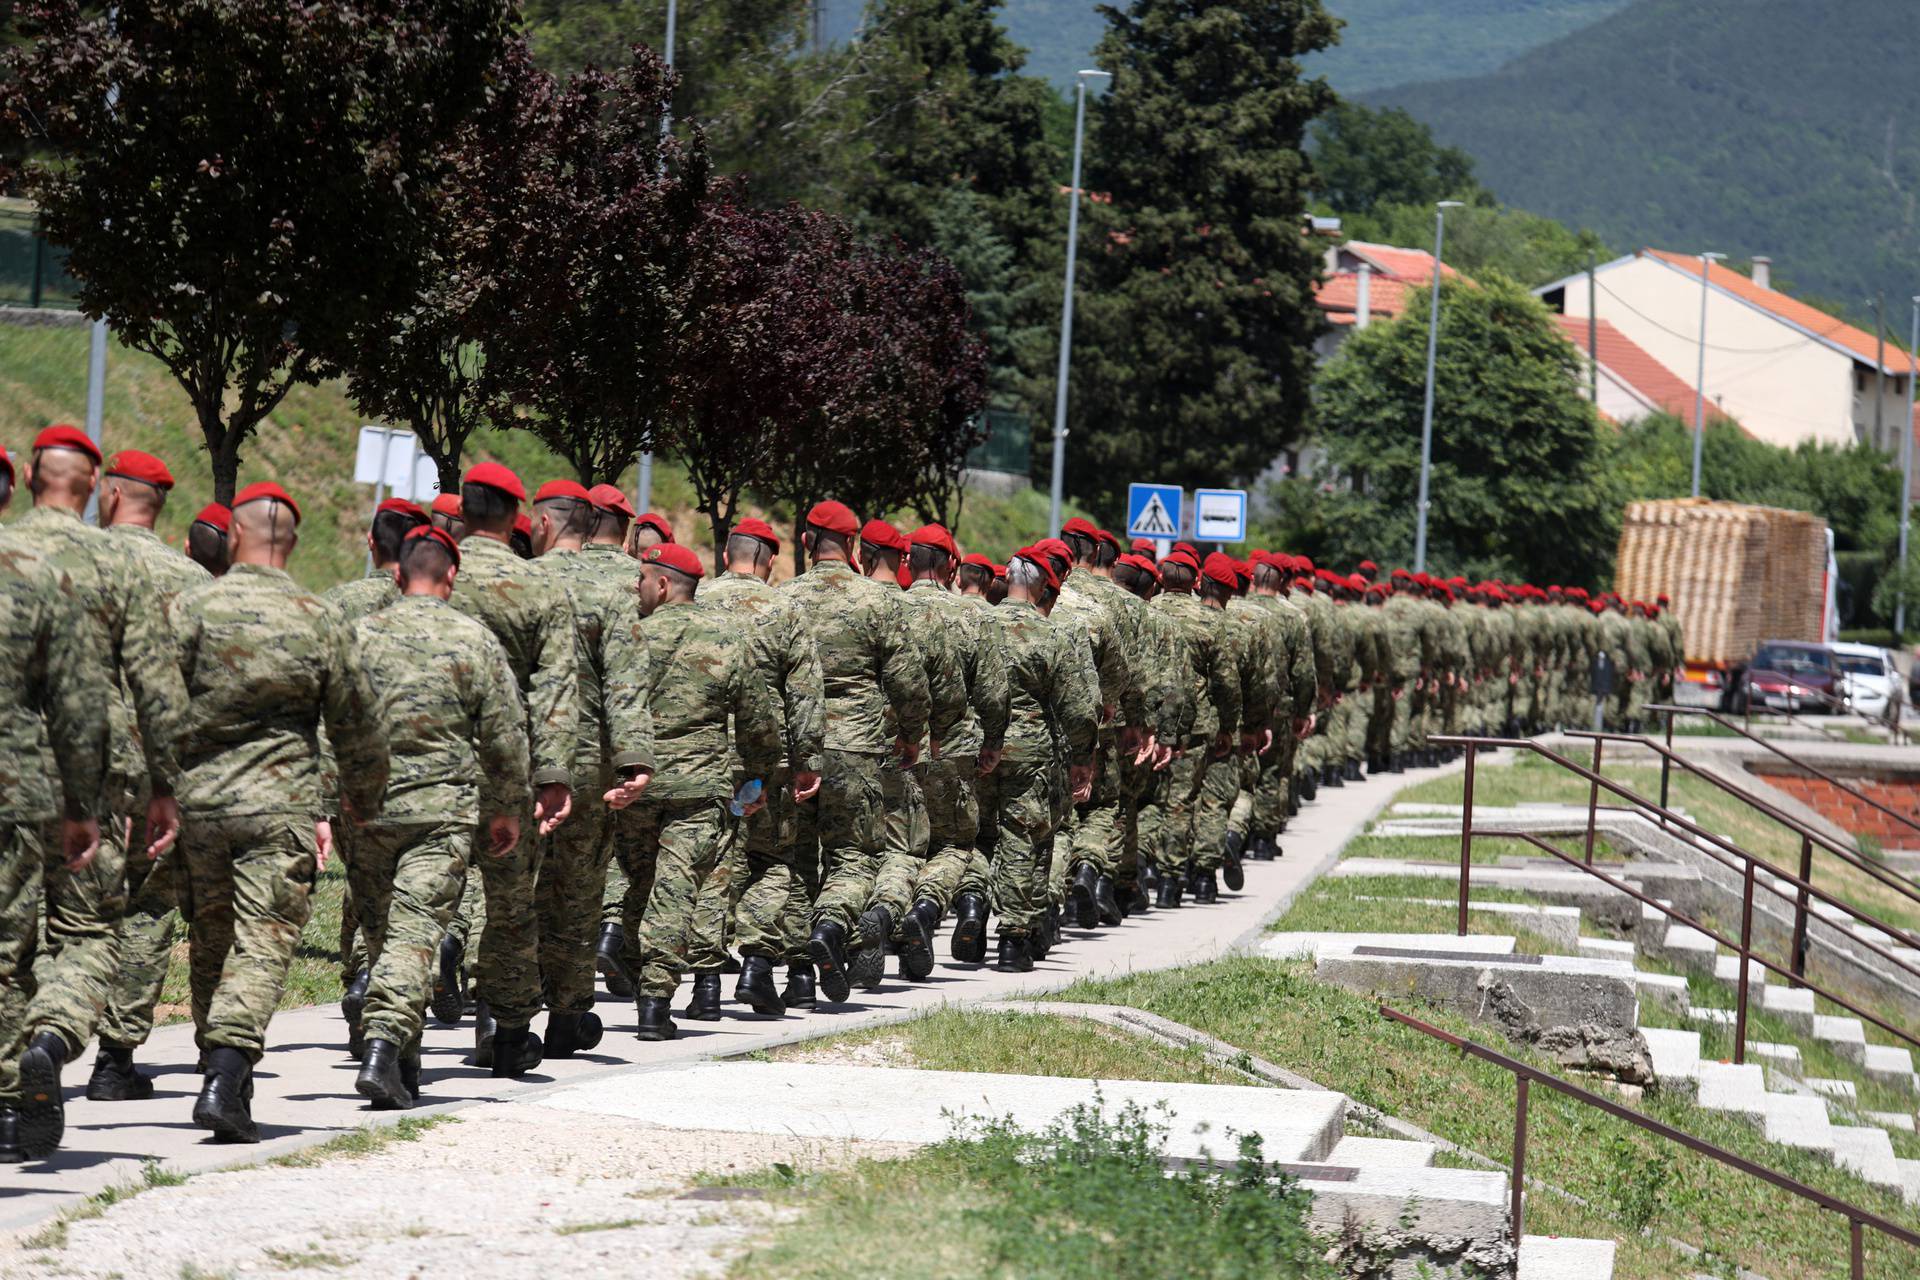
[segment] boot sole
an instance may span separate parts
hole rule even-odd
[[[817,992],[833,1003],[847,1002],[851,992],[848,976],[835,961],[830,948],[823,942],[809,940],[807,947],[809,957],[817,970]]]
[[[57,1150],[64,1135],[64,1109],[58,1070],[49,1055],[37,1048],[29,1048],[22,1057],[19,1064],[21,1096],[18,1125],[18,1145],[26,1157],[35,1159],[44,1158]]]
[[[900,950],[900,962],[903,973],[911,980],[922,981],[930,976],[935,966],[935,958],[932,948],[932,936],[915,917],[909,915],[903,923],[903,938]]]
[[[623,961],[618,958],[596,953],[595,968],[609,994],[624,999],[633,998],[635,991],[631,977]]]
[[[849,981],[867,991],[877,991],[884,983],[886,948],[883,944],[857,950],[849,963]]]
[[[250,1121],[242,1123],[230,1122],[222,1115],[197,1103],[191,1117],[197,1126],[212,1132],[218,1141],[245,1144],[257,1144],[259,1139],[257,1126]]]
[[[677,1038],[677,1028],[671,1027],[664,1028],[644,1028],[636,1031],[636,1039],[645,1042],[663,1042]]]
[[[411,1109],[414,1104],[413,1098],[409,1094],[400,1099],[376,1081],[362,1077],[356,1079],[356,1091],[362,1096],[368,1098],[374,1110],[400,1110]],[[401,1092],[404,1096],[406,1091],[403,1086]]]
[[[86,1100],[100,1102],[112,1102],[150,1099],[153,1095],[152,1085],[150,1081],[144,1090],[123,1085],[107,1086],[97,1086],[90,1083],[85,1095]]]
[[[776,995],[764,996],[737,986],[733,997],[736,1002],[745,1004],[756,1014],[771,1017],[784,1017],[787,1005]]]

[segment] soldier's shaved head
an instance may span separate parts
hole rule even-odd
[[[407,540],[400,548],[396,570],[396,582],[404,594],[431,594],[446,598],[450,595],[455,576],[456,568],[452,555],[435,539],[425,536]]]
[[[27,486],[36,506],[47,505],[77,511],[83,511],[97,479],[97,465],[89,455],[74,449],[47,448],[35,451],[29,469]]]
[[[131,525],[152,528],[165,504],[168,493],[156,485],[127,476],[109,475],[100,484],[100,516],[102,526]]]
[[[697,578],[655,562],[643,561],[641,565],[641,584],[640,597],[643,614],[650,614],[663,603],[689,603],[694,599],[697,585]]]
[[[733,534],[727,539],[724,551],[725,567],[736,572],[749,573],[766,580],[770,575],[774,551],[767,542],[758,537],[745,534]]]
[[[261,499],[242,504],[233,511],[229,536],[230,559],[233,564],[250,564],[283,569],[297,542],[297,518],[292,507],[275,499]]]

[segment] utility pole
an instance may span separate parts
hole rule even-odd
[[[1071,178],[1069,227],[1067,239],[1062,321],[1057,377],[1050,502],[1049,531],[1059,530],[1062,512],[1068,385],[1074,302],[1078,215],[1081,192],[1083,143],[1088,83],[1090,79],[1109,79],[1111,74],[1097,69],[1080,70],[1076,76],[1077,104]]]
[[[1437,338],[1440,319],[1440,303],[1445,209],[1464,207],[1460,201],[1440,201],[1436,207],[1436,231],[1435,240],[1421,446],[1421,456],[1416,513],[1416,540],[1414,572],[1425,572],[1437,354]]]
[[[640,453],[637,469],[635,497],[636,514],[645,514],[651,506],[651,486],[654,457],[651,449]],[[666,65],[670,68],[674,66],[677,14],[677,0],[668,0],[663,54]],[[672,107],[670,97],[663,111],[661,126],[662,149],[660,163],[662,174],[665,166],[664,146],[671,133]],[[816,15],[818,10],[818,0],[814,0]]]
[[[1883,290],[1874,301],[1877,347],[1875,374],[1874,424],[1874,444],[1876,448],[1883,448],[1885,444],[1884,406],[1885,335],[1885,296]]]
[[[1590,380],[1590,398],[1597,411],[1598,405],[1598,369],[1599,365],[1597,331],[1597,253],[1590,251],[1588,277]]]
[[[1696,406],[1692,461],[1691,497],[1701,497],[1705,389],[1707,320],[1711,263],[1727,256],[1721,253],[1705,252],[1700,255],[1702,282],[1698,369],[1696,384]]]
[[[1916,380],[1920,380],[1920,295],[1912,298],[1913,310],[1911,337],[1908,353],[1910,364],[1907,380],[1907,428],[1902,433],[1902,483],[1900,507],[1901,511],[1898,545],[1898,561],[1903,581],[1908,562],[1909,531],[1914,463],[1914,443],[1912,425],[1915,406]],[[1895,633],[1898,638],[1904,636],[1906,602],[1903,588],[1896,599]]]

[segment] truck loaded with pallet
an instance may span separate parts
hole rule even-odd
[[[1664,594],[1681,625],[1685,644],[1685,681],[1676,681],[1675,698],[1695,705],[1719,705],[1724,691],[1765,641],[1794,641],[1823,644],[1835,635],[1834,577],[1831,533],[1823,519],[1809,513],[1705,499],[1671,499],[1629,503],[1622,524],[1614,588],[1624,598],[1653,601]]]

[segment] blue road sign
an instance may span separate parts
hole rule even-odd
[[[1129,538],[1144,538],[1166,540],[1177,538],[1180,534],[1184,493],[1180,486],[1143,483],[1132,483],[1129,492],[1127,534]]]
[[[1248,494],[1245,490],[1211,489],[1196,489],[1194,535],[1199,542],[1236,543],[1246,540]]]

